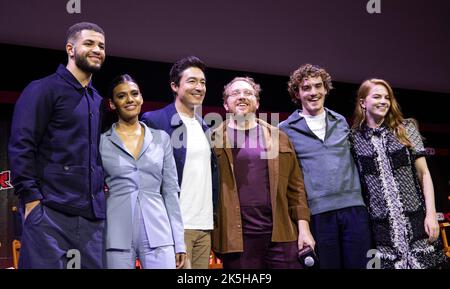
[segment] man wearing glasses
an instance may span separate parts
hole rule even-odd
[[[309,210],[304,189],[302,173],[296,159],[295,151],[286,134],[265,122],[257,118],[255,114],[259,106],[260,86],[250,77],[237,77],[224,87],[224,105],[229,117],[213,133],[212,138],[219,164],[220,188],[218,211],[218,219],[213,232],[213,250],[222,258],[225,269],[291,269],[302,268],[296,256],[305,245],[314,248],[315,243],[309,229]]]

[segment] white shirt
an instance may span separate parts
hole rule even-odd
[[[181,185],[180,202],[180,206],[185,229],[208,230],[213,230],[213,214],[212,191],[211,160],[211,152],[209,143],[199,122],[194,118],[190,118],[179,114],[186,128],[187,136],[186,158],[183,170],[183,177]]]
[[[326,111],[324,110],[321,114],[314,116],[309,115],[305,115],[300,112],[300,116],[304,117],[308,126],[313,133],[320,139],[323,141],[326,133],[326,121],[325,119],[326,115]]]

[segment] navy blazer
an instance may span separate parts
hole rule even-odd
[[[104,219],[106,205],[103,187],[104,187],[103,172],[98,147],[100,136],[100,107],[102,99],[90,82],[86,88],[61,64],[55,73],[42,79],[31,82],[23,91],[15,106],[8,149],[10,165],[15,192],[19,194],[22,207],[25,203],[40,199],[43,204],[53,208],[70,214],[83,216],[89,218]]]
[[[178,175],[178,181],[181,188],[181,181],[182,183],[184,165],[186,158],[186,144],[187,138],[183,137],[186,135],[186,127],[182,121],[175,107],[175,103],[172,103],[161,109],[144,113],[141,119],[146,125],[152,128],[163,130],[168,133],[172,140],[173,152],[176,164]],[[218,199],[219,181],[219,173],[217,167],[217,158],[213,149],[211,149],[211,167],[213,202],[214,214],[216,211]],[[200,116],[196,115],[197,120],[199,121],[209,142],[211,132],[209,127]]]

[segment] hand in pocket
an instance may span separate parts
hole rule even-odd
[[[33,201],[25,204],[25,211],[24,220],[26,220],[26,219],[32,210],[38,205],[39,205],[40,201],[40,200],[35,200],[37,201]]]

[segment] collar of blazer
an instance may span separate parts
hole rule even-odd
[[[114,123],[110,129],[105,133],[105,135],[112,143],[118,147],[127,154],[134,158],[128,151],[125,147],[122,141],[117,133],[115,129],[116,125],[116,123]],[[139,159],[147,149],[152,141],[154,137],[150,128],[147,127],[144,123],[140,121],[141,126],[144,127],[144,139],[141,150],[137,159]]]

